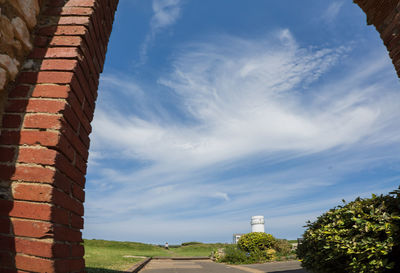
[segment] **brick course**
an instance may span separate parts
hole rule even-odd
[[[44,8],[39,21],[46,24],[37,26],[32,50],[25,61],[24,69],[17,77],[6,104],[0,138],[0,181],[5,181],[10,185],[8,199],[0,199],[0,268],[1,272],[27,271],[32,272],[84,272],[84,266],[82,241],[84,188],[89,145],[89,138],[99,79],[102,69],[114,14],[118,0],[49,0]]]

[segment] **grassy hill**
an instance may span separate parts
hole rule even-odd
[[[116,273],[127,269],[137,262],[147,257],[161,256],[170,257],[183,257],[206,256],[210,255],[211,251],[224,246],[224,244],[213,244],[193,243],[182,246],[170,246],[170,249],[168,250],[161,246],[140,243],[132,242],[123,242],[99,240],[84,240],[86,265],[88,273]]]

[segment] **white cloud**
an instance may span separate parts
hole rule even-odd
[[[152,6],[154,14],[151,23],[151,29],[152,33],[154,33],[161,29],[171,25],[176,21],[180,14],[180,10],[181,0],[153,0]]]
[[[133,220],[147,222],[136,226],[135,234],[151,236],[148,221],[154,221],[166,236],[173,233],[185,235],[182,219],[188,219],[186,227],[200,233],[216,223],[227,226],[234,232],[241,232],[239,219],[247,219],[253,214],[267,215],[271,208],[282,214],[276,216],[274,229],[278,231],[287,222],[290,211],[296,209],[296,224],[304,223],[306,215],[318,216],[314,208],[333,207],[335,196],[343,196],[348,185],[341,185],[327,202],[321,192],[339,182],[342,176],[355,170],[362,170],[374,164],[394,159],[399,146],[398,120],[400,113],[398,88],[385,72],[394,70],[387,57],[369,55],[352,65],[348,64],[345,57],[351,49],[346,47],[332,48],[301,48],[288,30],[284,30],[265,40],[246,40],[235,37],[222,37],[216,41],[187,45],[174,61],[172,70],[158,79],[158,88],[168,89],[177,98],[176,105],[187,120],[181,121],[168,118],[168,109],[162,110],[157,96],[142,91],[148,88],[141,81],[112,76],[102,77],[102,93],[108,106],[96,110],[92,148],[95,158],[107,154],[109,160],[123,160],[132,166],[133,170],[103,163],[91,166],[98,177],[88,180],[88,187],[98,187],[97,191],[90,191],[87,201],[88,215],[98,220],[88,220],[90,230],[107,232],[108,223],[124,218],[127,222],[119,223],[115,230],[122,229],[125,224],[133,225]],[[224,177],[226,170],[234,171],[239,168],[252,168],[256,166],[264,170],[259,174]],[[136,99],[135,111],[126,111],[111,98],[119,97],[125,103],[130,103],[132,95]],[[300,159],[319,155],[316,159],[281,168],[279,162],[284,164],[295,158]],[[307,204],[292,205],[297,198],[311,198]],[[382,153],[375,152],[386,147],[394,156],[383,157]],[[222,224],[223,220],[215,221],[219,218],[228,219],[229,224]],[[323,78],[329,70],[332,74],[329,79]],[[215,234],[227,233],[220,228]],[[207,213],[207,220],[201,217]]]
[[[181,0],[153,0],[152,5],[153,15],[151,19],[150,26],[150,32],[146,36],[145,40],[142,45],[140,51],[140,64],[145,64],[147,57],[147,52],[149,48],[153,42],[157,34],[165,29],[170,26],[174,24],[179,17],[181,12]]]
[[[344,3],[343,1],[333,1],[335,2],[331,3],[322,15],[321,18],[322,20],[328,23],[332,23],[336,18],[340,12],[341,9]]]
[[[369,76],[382,68],[383,62],[378,60],[367,70],[361,69],[337,82],[317,87],[307,88],[340,59],[345,52],[344,48],[315,50],[300,48],[293,40],[288,31],[284,29],[285,42],[280,48],[265,41],[247,41],[233,38],[229,38],[216,45],[204,44],[196,45],[188,50],[175,61],[173,73],[159,79],[159,84],[166,86],[181,97],[181,109],[195,122],[190,125],[165,120],[162,116],[146,119],[117,110],[97,111],[94,125],[96,130],[95,140],[124,151],[125,156],[160,164],[174,165],[178,161],[180,167],[197,168],[229,160],[236,160],[254,154],[279,152],[314,153],[345,145],[350,145],[361,142],[370,137],[376,140],[377,128],[383,131],[382,125],[392,122],[394,117],[398,115],[397,104],[391,96],[399,97],[397,93],[387,97],[383,86],[367,86],[363,84]],[[302,91],[305,87],[309,91]]]

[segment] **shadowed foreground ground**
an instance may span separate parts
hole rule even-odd
[[[85,272],[90,273],[124,273],[124,271],[122,271],[107,269],[97,268],[87,267]]]

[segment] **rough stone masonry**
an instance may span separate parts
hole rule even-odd
[[[33,49],[33,30],[37,23],[37,17],[39,14],[41,5],[43,4],[43,1],[35,0],[0,0],[0,117],[3,110],[4,102],[7,96],[7,92],[5,89],[8,83],[15,80],[25,56]]]

